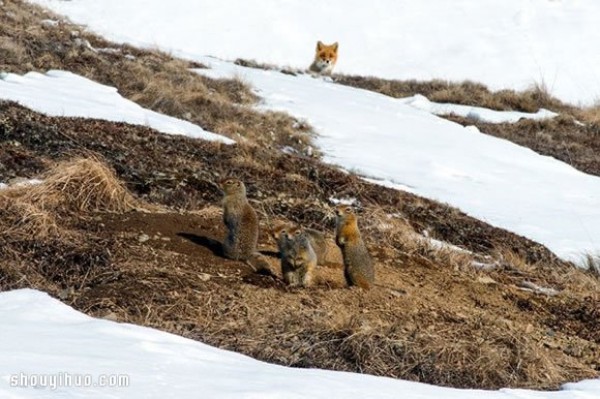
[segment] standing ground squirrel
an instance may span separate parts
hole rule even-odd
[[[280,237],[282,244],[280,247],[281,253],[281,265],[284,281],[291,286],[301,286],[306,287],[312,285],[313,274],[317,264],[317,257],[311,245],[308,235],[300,229],[295,229],[292,231],[287,231],[282,233]]]
[[[230,259],[248,261],[256,257],[257,252],[258,234],[258,219],[255,211],[248,202],[246,195],[246,188],[243,182],[234,178],[228,178],[221,181],[220,185],[224,193],[223,203],[223,220],[228,232],[223,244],[223,250],[224,256]]]
[[[336,208],[336,243],[342,251],[344,267],[344,276],[349,286],[358,286],[364,289],[370,289],[374,282],[374,275],[373,262],[363,241],[357,223],[357,218],[351,206],[341,205]]]

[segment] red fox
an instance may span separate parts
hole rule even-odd
[[[326,45],[319,41],[317,43],[315,58],[312,64],[310,65],[309,70],[315,73],[327,75],[331,75],[333,69],[336,63],[338,55],[338,43],[336,42],[330,45]]]

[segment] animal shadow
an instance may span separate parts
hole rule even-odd
[[[224,257],[223,247],[221,242],[204,236],[200,236],[192,233],[181,232],[176,234],[177,235],[188,240],[197,245],[203,246],[212,251],[215,256]]]

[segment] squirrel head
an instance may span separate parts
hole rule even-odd
[[[246,195],[246,190],[245,186],[243,182],[235,178],[225,178],[219,184],[221,188],[225,195],[240,194]]]
[[[294,226],[296,227],[292,227],[289,231],[290,238],[294,239],[301,236],[303,232],[302,228],[299,226]]]
[[[352,206],[346,205],[338,205],[335,210],[336,215],[338,222],[343,223],[347,221],[351,222],[356,220],[356,215],[354,210]]]
[[[271,234],[273,238],[277,240],[281,238],[281,237],[290,238],[289,234],[290,230],[290,225],[285,223],[282,223],[277,225],[271,230]]]

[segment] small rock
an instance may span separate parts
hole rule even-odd
[[[561,346],[557,343],[553,341],[544,341],[544,346],[551,349],[559,349],[560,347]]]
[[[73,287],[69,287],[60,291],[58,295],[61,300],[65,300],[74,295],[75,292]]]
[[[527,334],[531,334],[534,330],[534,326],[531,324],[527,324],[527,326],[525,328],[525,333]]]
[[[206,273],[200,273],[199,276],[200,280],[205,282],[211,279],[211,275]]]
[[[389,289],[389,293],[393,296],[398,298],[401,297],[405,296],[407,294],[406,291],[397,289]]]
[[[146,242],[150,240],[150,237],[146,234],[141,234],[138,238],[138,242],[142,243]]]
[[[113,321],[118,321],[118,317],[114,312],[110,311],[103,317],[103,319]]]
[[[497,282],[495,280],[488,276],[482,276],[478,277],[477,281],[480,283],[488,285],[493,284],[497,284]]]

